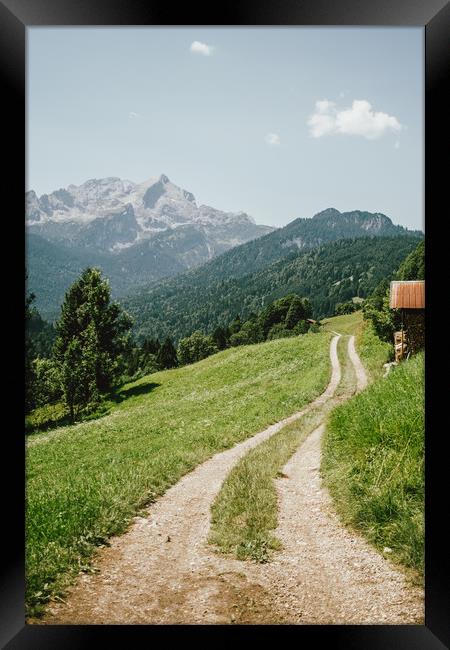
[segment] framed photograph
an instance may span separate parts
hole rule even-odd
[[[25,292],[21,267],[8,277],[6,305],[20,315],[25,300],[25,366],[13,389],[24,379],[25,413],[5,399],[5,412],[18,417],[4,435],[10,475],[4,472],[5,543],[0,640],[4,648],[76,648],[114,642],[150,642],[155,633],[254,635],[255,627],[292,633],[297,641],[348,649],[441,649],[450,645],[445,519],[446,469],[439,409],[445,403],[444,384],[434,378],[445,343],[435,297],[445,272],[435,244],[441,231],[448,120],[444,92],[448,63],[449,5],[442,0],[415,5],[406,2],[308,1],[177,8],[155,2],[0,0],[0,53],[6,145],[7,250],[13,238],[24,253]],[[16,351],[24,345],[20,325],[6,348],[15,356],[4,372],[18,366]],[[25,193],[25,229],[20,216]],[[425,310],[425,267],[429,291]]]

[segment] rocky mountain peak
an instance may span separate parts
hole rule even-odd
[[[257,225],[246,213],[231,213],[205,206],[198,207],[192,193],[172,183],[165,173],[140,183],[136,183],[116,177],[97,178],[89,179],[78,186],[72,185],[38,197],[32,189],[26,196],[26,223],[31,232],[42,236],[48,240],[72,247],[83,246],[105,252],[114,252],[137,245],[141,242],[158,238],[164,233],[173,240],[172,231],[178,231],[175,237],[181,238],[187,229],[198,234],[201,241],[208,241],[206,258],[230,247],[267,233],[271,228]]]

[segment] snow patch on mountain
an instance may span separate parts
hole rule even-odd
[[[204,205],[198,206],[192,193],[172,183],[166,174],[138,183],[114,177],[91,179],[78,186],[72,185],[38,197],[33,190],[26,193],[26,224],[30,231],[40,235],[51,241],[74,247],[82,246],[117,253],[142,241],[157,238],[163,233],[193,227],[201,241],[208,243],[207,258],[229,248],[272,231],[271,227],[257,225],[254,220],[244,212],[229,213]],[[175,247],[171,240],[170,247]]]

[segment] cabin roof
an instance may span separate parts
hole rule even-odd
[[[392,281],[390,284],[390,308],[417,309],[425,309],[425,281],[421,280],[422,281]]]

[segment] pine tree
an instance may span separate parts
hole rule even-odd
[[[241,328],[242,324],[241,319],[239,314],[236,314],[235,319],[230,323],[228,328],[231,336],[231,334],[233,334],[238,333]]]
[[[103,278],[100,269],[87,268],[66,294],[61,310],[61,316],[56,326],[57,336],[54,347],[54,356],[61,368],[64,394],[72,419],[77,415],[78,411],[96,403],[100,395],[111,390],[120,373],[121,365],[121,355],[125,352],[127,345],[127,333],[131,326],[131,319],[117,303],[111,302],[109,285],[107,280]]]
[[[161,346],[157,354],[157,362],[160,367],[164,369],[168,369],[176,367],[178,364],[177,356],[177,352],[170,338],[168,336]]]
[[[226,348],[228,343],[228,339],[226,330],[222,326],[218,326],[214,331],[212,335],[213,340],[218,349],[218,350],[222,350]]]
[[[285,321],[285,325],[288,330],[293,329],[298,322],[306,318],[306,313],[304,305],[302,299],[294,294],[291,299],[290,305],[286,315]]]
[[[30,293],[25,300],[25,411],[28,412],[34,407],[35,400],[34,399],[35,371],[34,372],[33,360],[35,356],[35,349],[29,330],[29,326],[32,315],[31,305],[35,298],[34,294]]]
[[[95,338],[91,330],[88,335],[84,346],[79,339],[75,338],[71,340],[65,352],[62,367],[62,380],[64,392],[64,398],[69,410],[71,422],[73,422],[83,409],[92,408],[99,402],[99,394],[96,383],[96,376],[95,372],[96,362],[96,352]]]

